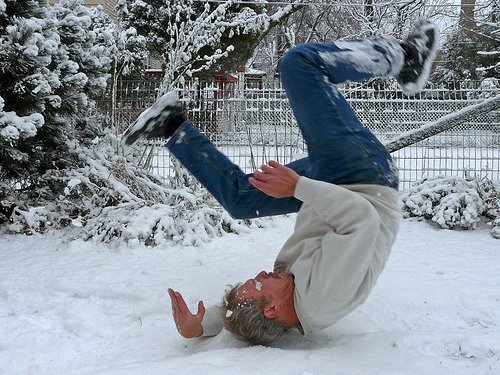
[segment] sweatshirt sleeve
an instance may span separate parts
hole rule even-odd
[[[209,307],[206,311],[202,321],[203,332],[202,336],[205,337],[215,336],[221,332],[224,326],[223,320],[219,307],[214,305],[214,306]]]

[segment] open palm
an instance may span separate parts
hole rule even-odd
[[[203,328],[201,323],[206,310],[201,300],[198,304],[198,310],[196,314],[192,314],[187,305],[184,299],[180,293],[169,288],[168,292],[171,299],[172,307],[172,312],[177,329],[182,336],[186,338],[191,338],[201,336],[203,333]]]

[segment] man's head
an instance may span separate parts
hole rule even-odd
[[[222,306],[225,317],[226,327],[240,339],[247,341],[253,344],[266,344],[281,336],[287,329],[299,324],[294,307],[294,279],[292,274],[283,271],[269,273],[262,271],[255,277],[237,285],[229,290],[226,294]]]

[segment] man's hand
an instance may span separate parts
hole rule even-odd
[[[275,198],[282,198],[294,196],[295,187],[300,176],[293,170],[274,161],[269,161],[268,165],[262,165],[261,168],[262,172],[258,171],[254,172],[254,177],[249,177],[249,181],[254,187]]]
[[[198,304],[198,310],[196,314],[191,313],[184,299],[180,293],[169,288],[168,292],[171,299],[172,307],[172,312],[177,329],[182,336],[186,338],[192,338],[201,336],[203,333],[203,328],[201,324],[205,312],[205,308],[201,300]]]

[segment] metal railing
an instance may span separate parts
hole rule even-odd
[[[239,77],[238,83],[216,82],[193,82],[177,89],[186,105],[190,119],[226,154],[247,173],[270,159],[276,159],[282,163],[287,163],[306,154],[307,150],[284,92],[279,83],[274,82],[261,88],[245,88],[244,77]],[[485,98],[500,95],[500,89],[495,87],[482,87],[478,82],[453,83],[445,87],[428,87],[415,97],[404,97],[393,81],[374,81],[369,83],[343,85],[341,90],[364,124],[374,132],[382,142],[390,140],[396,135],[434,121],[447,114],[458,111]],[[454,128],[393,153],[400,172],[401,188],[407,188],[411,182],[426,176],[445,175],[462,176],[500,180],[500,111],[492,111]],[[115,111],[119,126],[123,129],[155,100],[159,84],[154,81],[122,81],[117,89],[118,104]],[[149,155],[145,166],[161,176],[168,176],[170,172],[170,157],[162,140],[147,143]]]

